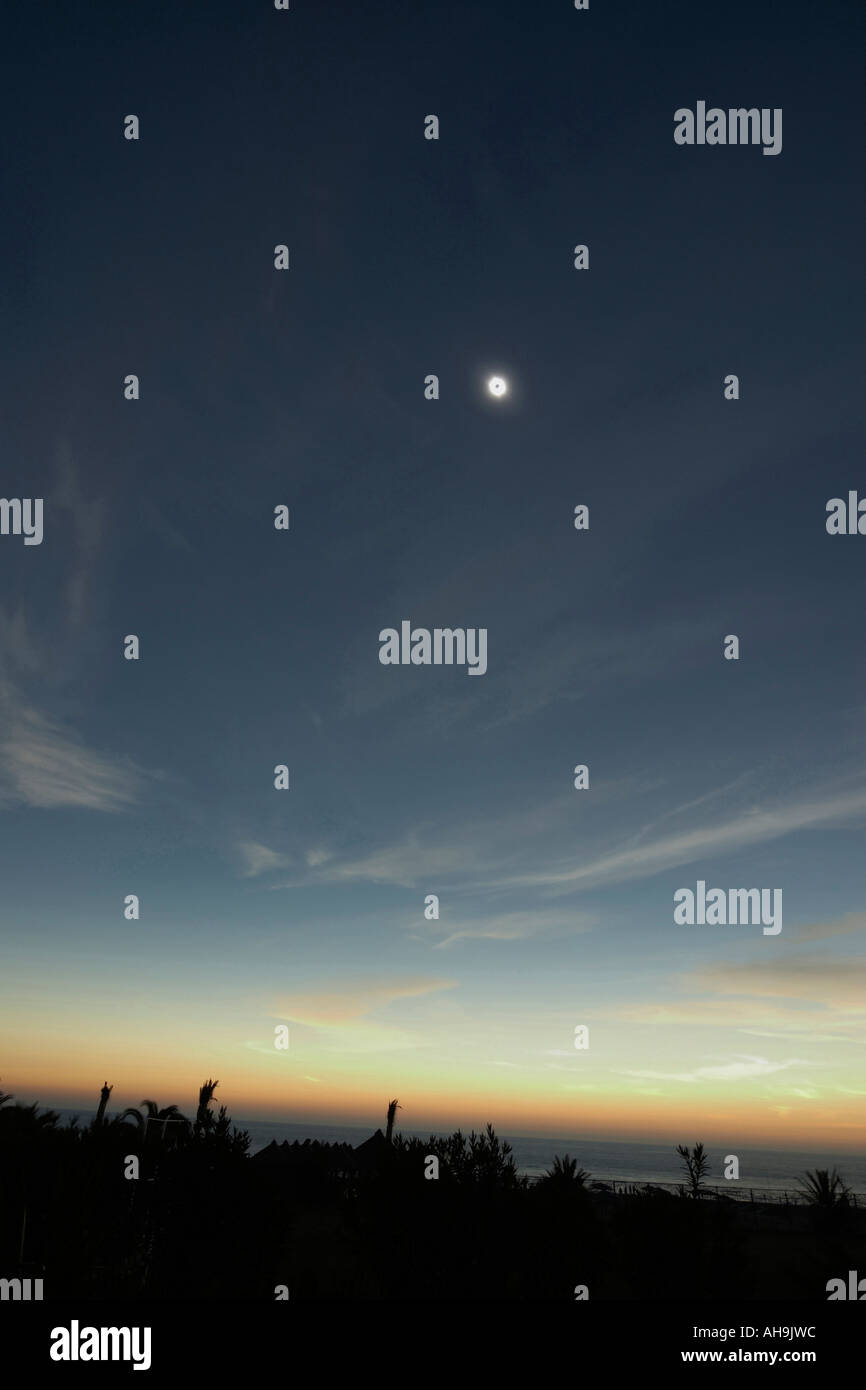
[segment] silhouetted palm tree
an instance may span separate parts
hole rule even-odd
[[[550,1185],[560,1188],[584,1187],[591,1174],[583,1168],[577,1168],[577,1160],[569,1158],[567,1154],[562,1158],[555,1155],[552,1168],[546,1171],[540,1182],[546,1186]]]
[[[807,1171],[804,1178],[800,1180],[808,1201],[811,1205],[829,1208],[848,1205],[850,1192],[835,1168],[830,1172],[823,1170]]]
[[[200,1088],[198,1105],[195,1124],[195,1132],[199,1133],[210,1129],[213,1124],[213,1117],[209,1107],[219,1082],[209,1078]]]
[[[180,1128],[189,1126],[189,1121],[180,1114],[176,1105],[172,1105],[159,1109],[156,1103],[150,1099],[142,1099],[141,1106],[147,1113],[143,1116],[139,1110],[132,1108],[127,1109],[119,1116],[119,1122],[123,1122],[128,1118],[132,1118],[143,1133],[144,1139],[147,1140],[157,1124],[161,1123],[160,1137],[165,1141],[166,1129],[169,1124],[174,1124]]]

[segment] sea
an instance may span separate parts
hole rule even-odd
[[[807,1171],[835,1168],[861,1204],[866,1204],[866,1154],[848,1151],[791,1151],[707,1144],[711,1167],[708,1185],[737,1198],[761,1200],[783,1200],[786,1195],[792,1200],[802,1196],[802,1178]],[[520,1172],[535,1180],[553,1165],[554,1156],[569,1156],[590,1174],[591,1179],[613,1185],[645,1183],[676,1188],[684,1179],[684,1169],[674,1145],[585,1139],[576,1135],[536,1136],[496,1133],[511,1145],[513,1158]],[[233,1124],[251,1134],[250,1155],[272,1142],[315,1140],[358,1145],[370,1136],[374,1127],[256,1120],[233,1115]],[[725,1157],[734,1151],[739,1159],[739,1181],[723,1179]],[[409,1137],[429,1138],[431,1130],[415,1131],[397,1125],[397,1131]],[[82,1111],[57,1111],[64,1120],[75,1114],[84,1125],[93,1117]]]

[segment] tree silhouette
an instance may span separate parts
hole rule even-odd
[[[189,1122],[178,1110],[175,1104],[160,1109],[152,1099],[142,1099],[141,1108],[146,1111],[146,1115],[142,1115],[140,1110],[129,1108],[123,1111],[118,1122],[123,1123],[129,1118],[133,1119],[141,1131],[145,1142],[151,1140],[156,1131],[157,1126],[162,1125],[159,1132],[161,1140],[165,1142],[167,1125],[173,1125],[177,1128],[173,1132],[176,1139],[189,1130]]]
[[[195,1134],[210,1131],[215,1123],[213,1115],[209,1108],[219,1082],[209,1078],[200,1088],[198,1105],[195,1124]]]
[[[541,1186],[563,1189],[585,1188],[591,1174],[582,1167],[578,1169],[576,1159],[571,1159],[567,1154],[562,1157],[554,1156],[552,1169],[547,1170],[539,1182]]]
[[[400,1108],[398,1100],[394,1099],[389,1103],[387,1114],[386,1140],[389,1144],[392,1142],[393,1128],[397,1109]]]
[[[701,1142],[695,1144],[694,1148],[690,1151],[687,1146],[678,1145],[676,1150],[684,1164],[692,1198],[700,1198],[705,1190],[704,1181],[709,1171],[709,1158]]]
[[[398,1135],[394,1141],[394,1148],[409,1160],[409,1171],[416,1170],[420,1159],[432,1154],[439,1158],[442,1180],[445,1185],[456,1184],[467,1187],[493,1189],[525,1189],[528,1185],[528,1180],[520,1175],[513,1160],[511,1146],[496,1135],[492,1125],[488,1124],[484,1132],[477,1135],[473,1130],[467,1138],[460,1129],[447,1136],[431,1136],[427,1141]]]
[[[849,1205],[850,1191],[834,1167],[832,1171],[824,1170],[807,1171],[804,1178],[800,1182],[810,1205],[826,1208],[833,1208]]]

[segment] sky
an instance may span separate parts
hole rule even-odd
[[[826,502],[865,487],[863,386],[861,17],[851,5],[731,5],[696,16],[693,5],[527,4],[274,6],[239,3],[28,8],[4,18],[5,209],[0,234],[4,368],[0,391],[3,496],[45,499],[42,544],[0,534],[0,1083],[22,1101],[94,1107],[105,1079],[118,1109],[147,1096],[190,1112],[205,1076],[240,1116],[378,1124],[396,1095],[406,1129],[494,1124],[508,1131],[852,1151],[866,1141],[864,537],[826,533]],[[783,110],[783,150],[676,145],[673,113],[698,103]],[[487,669],[380,663],[380,632],[403,623],[487,631]],[[710,887],[782,890],[783,929],[675,923],[674,893]],[[510,383],[498,401],[484,387],[494,372]],[[124,399],[127,374],[139,376],[140,400]],[[126,115],[139,116],[139,140],[123,138]],[[574,269],[575,245],[589,247],[589,269]]]

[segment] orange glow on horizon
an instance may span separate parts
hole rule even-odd
[[[354,1077],[273,1080],[213,1062],[180,1067],[166,1060],[116,1068],[67,1061],[62,1078],[56,1066],[47,1074],[43,1066],[22,1066],[3,1075],[1,1087],[22,1102],[81,1111],[82,1118],[96,1110],[103,1079],[113,1085],[109,1115],[152,1097],[159,1105],[175,1104],[190,1117],[194,1113],[200,1083],[209,1076],[220,1078],[216,1101],[225,1104],[235,1119],[383,1127],[388,1100],[399,1097],[398,1129],[424,1132],[481,1129],[489,1122],[501,1133],[561,1136],[627,1142],[745,1144],[768,1149],[802,1148],[807,1153],[862,1149],[866,1140],[866,1122],[854,1096],[839,1104],[772,1107],[764,1097],[721,1098],[718,1094],[690,1094],[679,1099],[642,1095],[582,1096],[578,1099],[538,1095],[537,1100],[511,1094],[506,1086],[483,1088],[465,1081],[436,1085],[416,1077],[401,1082],[399,1066],[388,1083],[375,1078],[361,1083]]]

